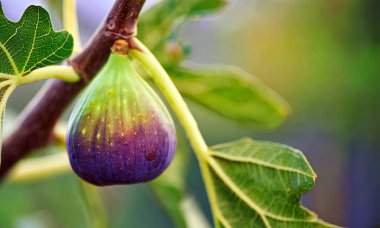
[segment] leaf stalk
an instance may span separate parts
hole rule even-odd
[[[59,66],[53,65],[55,66],[49,66],[37,69],[28,74],[29,75],[23,76],[18,78],[17,83],[19,85],[25,84],[37,81],[42,80],[53,78],[56,78],[62,80],[66,82],[72,83],[80,81],[81,79],[80,77],[71,66]]]
[[[81,49],[81,44],[78,26],[78,21],[76,5],[76,0],[63,0],[63,6],[62,4],[63,12],[63,25],[65,29],[66,30],[72,35],[74,40],[74,44],[73,53],[79,53]]]

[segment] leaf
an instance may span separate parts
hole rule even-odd
[[[175,0],[164,0],[151,8],[143,14],[139,21],[138,35],[141,41],[151,49],[155,54],[159,54],[158,50],[162,50],[176,23],[187,17],[192,17],[220,9],[226,4],[226,0],[189,0],[185,1]]]
[[[60,62],[67,58],[71,55],[73,46],[73,40],[71,35],[65,31],[59,32],[55,32],[52,27],[51,21],[47,11],[40,6],[29,6],[26,10],[21,18],[18,22],[12,22],[7,19],[4,14],[0,4],[0,72],[8,74],[21,76],[26,74],[33,70],[49,65],[55,64]]]
[[[253,76],[242,70],[236,67],[226,66],[203,66],[192,64],[184,68],[172,69],[168,71],[177,87],[183,95],[200,104],[224,116],[246,124],[269,128],[275,127],[282,123],[289,114],[290,110],[289,105],[282,98]]]
[[[192,16],[202,15],[205,14],[215,11],[219,10],[227,4],[228,0],[195,0],[191,1],[188,1],[192,3],[192,7],[188,7],[189,10],[188,11],[186,15],[187,17]],[[179,6],[180,8],[184,1],[176,0],[179,4]]]
[[[278,144],[269,142],[253,141],[250,139],[244,139],[229,143],[212,147],[208,161],[208,168],[211,176],[213,193],[216,198],[216,202],[214,214],[219,227],[334,227],[318,219],[316,214],[304,208],[300,204],[300,199],[302,194],[310,190],[314,185],[316,176],[309,164],[301,152],[288,146]]]

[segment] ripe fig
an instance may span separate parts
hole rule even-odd
[[[117,53],[112,53],[105,65],[83,93],[70,118],[67,139],[67,147],[71,165],[76,174],[86,181],[99,186],[122,184],[130,184],[149,181],[160,175],[167,167],[173,158],[176,147],[176,136],[174,123],[168,111],[158,96],[153,90],[138,74],[134,69],[128,57]]]

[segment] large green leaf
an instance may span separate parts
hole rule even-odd
[[[301,152],[288,146],[267,142],[253,141],[250,139],[244,139],[226,144],[215,146],[211,148],[211,155],[208,160],[208,167],[212,182],[213,195],[216,197],[216,206],[214,206],[214,212],[218,227],[332,227],[332,226],[318,219],[316,214],[304,208],[300,204],[300,198],[303,193],[308,191],[313,187],[316,176],[309,164]]]
[[[22,17],[18,22],[9,21],[4,15],[0,4],[0,72],[15,75],[24,75],[35,69],[58,63],[69,57],[71,55],[73,46],[73,40],[71,35],[65,31],[59,32],[55,32],[52,27],[51,21],[48,12],[40,6],[31,6],[27,8]]]
[[[171,69],[169,73],[177,87],[183,95],[224,116],[244,123],[262,127],[270,128],[275,127],[282,123],[289,114],[290,109],[287,103],[278,95],[253,76],[236,67],[224,66],[213,66],[201,67],[198,65],[193,64],[185,68]]]

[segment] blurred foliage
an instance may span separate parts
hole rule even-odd
[[[190,151],[185,142],[185,140],[179,132],[177,135],[177,147],[176,154],[171,164],[167,170],[159,177],[148,184],[156,198],[160,203],[172,219],[176,227],[189,227],[186,223],[186,219],[182,209],[181,210],[181,205],[185,197],[185,190],[186,184],[185,182],[188,170],[189,156]]]
[[[0,208],[0,227],[23,227],[23,225],[33,224],[37,227],[79,227],[78,225],[84,221],[85,213],[82,203],[82,198],[78,195],[73,176],[69,178],[66,174],[65,176],[59,176],[41,181],[14,184],[10,183],[6,184],[3,183],[0,189],[0,205],[7,205]]]
[[[243,16],[248,16],[247,21],[233,31],[239,33],[246,32],[245,36],[236,36],[234,42],[226,51],[223,61],[230,62],[236,62],[265,81],[286,98],[294,109],[294,117],[289,121],[296,121],[299,126],[315,122],[329,129],[333,134],[341,136],[343,140],[348,141],[358,134],[373,140],[379,129],[379,121],[374,120],[374,116],[380,115],[379,101],[377,93],[380,89],[379,68],[377,64],[380,58],[378,32],[375,28],[380,24],[379,20],[373,19],[377,14],[373,12],[380,9],[376,1],[335,1],[311,1],[307,2],[295,1],[291,3],[287,1],[280,3],[272,1],[250,4],[255,7],[253,13],[246,12]],[[219,46],[225,48],[230,42],[227,36],[221,35]],[[225,26],[231,13],[220,22],[220,26]],[[237,23],[239,19],[232,19],[233,23]],[[214,56],[205,54],[205,58]],[[237,53],[247,53],[241,55]]]
[[[78,181],[78,186],[80,190],[81,196],[83,200],[85,206],[85,210],[87,213],[87,226],[93,228],[101,228],[108,227],[107,213],[100,194],[100,189],[97,187],[81,180]]]
[[[187,64],[185,68],[178,68],[173,70],[169,70],[169,74],[171,75],[174,82],[183,95],[204,106],[221,114],[226,117],[245,124],[259,128],[263,126],[268,127],[275,127],[284,121],[284,118],[288,116],[290,108],[284,100],[254,77],[246,72],[236,67],[219,65],[214,65],[204,66],[193,64]]]
[[[138,28],[138,36],[143,43],[149,47],[151,51],[158,55],[156,56],[162,56],[159,52],[164,50],[167,40],[173,32],[173,29],[178,22],[190,17],[192,17],[207,13],[219,9],[225,5],[225,0],[190,0],[186,1],[172,0],[165,0],[157,4],[143,14],[139,21]]]
[[[62,6],[63,0],[44,0],[48,3],[49,9],[51,9],[54,13],[55,16],[58,20],[58,18],[62,18]]]
[[[228,68],[220,66],[204,66],[207,70],[192,66],[186,69],[178,66],[186,56],[187,52],[187,47],[182,45],[177,36],[180,26],[186,19],[190,19],[198,15],[209,13],[222,7],[226,2],[222,0],[199,1],[195,0],[178,3],[177,1],[172,1],[168,0],[160,3],[153,7],[144,14],[139,22],[138,35],[143,43],[149,47],[169,73],[180,92],[206,107],[236,121],[245,122],[249,125],[264,128],[272,128],[277,126],[285,120],[289,113],[290,108],[282,98],[252,76],[235,67]],[[201,87],[204,91],[198,91]]]

